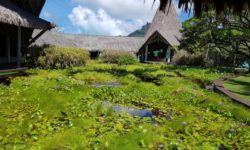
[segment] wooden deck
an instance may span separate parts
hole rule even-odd
[[[15,69],[0,69],[0,79],[1,79],[13,76],[19,75],[23,73],[28,69],[26,68],[17,68]]]

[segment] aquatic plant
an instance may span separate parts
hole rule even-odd
[[[246,108],[233,102],[229,99],[212,91],[206,90],[192,79],[206,80],[210,81],[223,76],[232,74],[233,72],[216,69],[177,67],[170,65],[140,64],[123,66],[106,64],[101,64],[92,62],[84,67],[77,67],[61,70],[42,70],[36,69],[28,70],[31,76],[12,78],[10,86],[0,85],[0,147],[4,149],[88,149],[96,148],[97,149],[218,149],[222,148],[227,149],[246,149],[250,146],[249,139],[250,129],[249,125],[250,111]],[[152,112],[152,118],[146,116],[142,117],[125,113],[117,113],[112,106],[119,106],[124,108]],[[115,81],[122,84],[116,87],[108,86],[95,87],[92,83],[104,83],[108,81]],[[154,84],[154,81],[148,81],[142,80],[142,76],[151,77],[155,77],[161,81],[161,85]],[[179,72],[187,77],[178,76],[175,72]],[[107,107],[103,106],[104,102],[111,105]]]

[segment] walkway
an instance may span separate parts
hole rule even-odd
[[[214,82],[214,86],[215,90],[229,97],[234,101],[239,103],[245,105],[245,106],[250,108],[250,101],[248,101],[242,98],[235,94],[224,88],[224,81],[227,79],[219,79],[215,81]]]

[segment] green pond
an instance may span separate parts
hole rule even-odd
[[[65,149],[122,149],[126,150],[149,149],[198,149],[250,149],[250,110],[232,101],[224,96],[202,87],[200,83],[210,85],[212,81],[221,77],[232,75],[233,70],[210,69],[182,67],[175,67],[171,65],[157,64],[144,64],[121,66],[95,62],[83,67],[79,67],[62,70],[48,70],[30,69],[27,76],[12,78],[9,86],[0,83],[0,149]]]

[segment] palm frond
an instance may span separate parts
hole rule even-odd
[[[217,14],[219,14],[224,11],[229,11],[236,14],[240,14],[244,11],[249,11],[250,9],[250,0],[179,0],[179,4],[178,7],[181,8],[187,12],[190,12],[193,6],[194,8],[195,17],[196,16],[200,16],[202,12],[202,11],[206,11],[209,9],[213,9],[215,10]],[[167,6],[171,4],[172,0],[160,0],[160,10],[162,10],[164,11]],[[154,4],[155,2],[157,0],[154,0]]]

